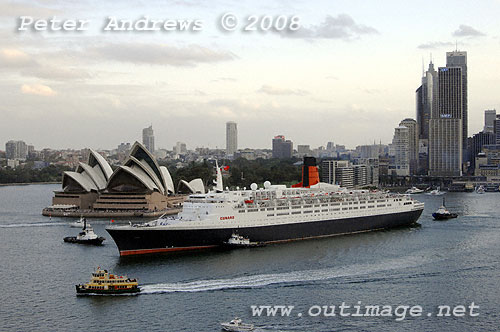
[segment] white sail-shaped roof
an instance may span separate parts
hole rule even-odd
[[[75,188],[82,188],[80,189],[86,192],[89,192],[93,190],[97,191],[98,189],[97,187],[91,178],[86,172],[82,173],[67,171],[63,173],[63,177],[62,186],[64,191],[75,191]]]
[[[95,168],[95,166],[99,166],[106,180],[107,181],[113,173],[112,169],[106,160],[98,153],[91,149],[90,150],[90,151],[88,163],[92,168]]]
[[[132,156],[131,155],[127,161],[126,160],[125,166],[133,167],[137,167],[141,168],[143,172],[147,174],[151,180],[155,183],[156,186],[162,194],[165,194],[165,189],[163,184],[154,171],[150,166],[144,159],[140,160]]]
[[[130,156],[135,158],[138,160],[147,164],[158,178],[163,188],[167,187],[164,175],[160,169],[160,167],[153,155],[140,143],[136,141],[132,147],[130,152]]]
[[[164,181],[165,179],[165,184],[167,192],[172,194],[175,193],[175,190],[172,178],[166,166],[160,166],[160,170],[163,175]]]
[[[135,164],[130,165],[132,166],[120,166],[111,176],[108,182],[107,187],[108,190],[128,191],[141,191],[145,190],[152,191],[160,191],[158,187],[146,172],[139,166]]]
[[[186,180],[181,180],[179,184],[179,190],[182,190],[182,187],[186,187],[190,192],[191,193],[195,194],[196,193],[205,193],[205,190],[204,185],[202,179],[198,178],[195,179],[189,182],[185,181]]]
[[[104,175],[101,169],[98,165],[94,166],[94,168],[87,164],[80,162],[76,172],[81,174],[85,173],[91,178],[98,189],[101,190],[105,188],[106,186],[107,180]]]

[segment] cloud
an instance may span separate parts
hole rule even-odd
[[[212,82],[236,82],[237,80],[237,79],[230,77],[218,77],[220,78],[213,79]]]
[[[436,49],[440,48],[451,47],[455,45],[454,43],[450,42],[443,42],[439,41],[437,42],[429,42],[424,44],[420,44],[417,48],[422,49]]]
[[[43,96],[47,97],[56,95],[58,93],[48,86],[40,84],[29,85],[24,83],[21,87],[21,92],[24,94],[29,94]]]
[[[21,73],[25,76],[35,77],[43,79],[62,81],[84,79],[90,78],[92,76],[90,74],[83,70],[71,68],[66,68],[58,66],[50,65],[38,65],[37,67],[24,70]]]
[[[36,65],[36,63],[29,55],[22,51],[18,49],[12,48],[5,48],[0,50],[0,68],[16,68]]]
[[[454,31],[452,35],[455,37],[478,37],[485,36],[485,34],[477,30],[470,26],[461,24],[459,27],[456,31]]]
[[[268,85],[264,85],[258,90],[256,91],[259,93],[263,93],[271,95],[294,95],[303,96],[308,94],[308,92],[304,90],[298,89],[293,90],[291,89],[281,88],[275,87]]]
[[[357,39],[363,35],[374,34],[380,34],[375,28],[368,26],[356,23],[352,17],[346,14],[339,14],[338,16],[334,17],[327,15],[324,21],[318,25],[313,25],[308,28],[302,27],[296,31],[287,31],[281,34],[284,37],[311,39],[317,38],[320,39],[342,39],[347,41]]]
[[[95,47],[88,50],[91,56],[97,56],[109,60],[142,64],[181,66],[195,66],[201,63],[212,63],[232,60],[238,57],[231,52],[214,50],[204,47],[196,45],[191,45],[184,47],[176,47],[168,45],[164,45],[140,43],[126,43],[122,44],[109,44],[105,46]]]
[[[47,17],[61,14],[61,11],[59,10],[46,7],[42,7],[10,1],[8,2],[0,3],[0,17],[10,17],[8,18],[23,16],[31,16],[40,18],[43,17],[43,18]]]

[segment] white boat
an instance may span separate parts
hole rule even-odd
[[[80,219],[79,220],[69,224],[71,226],[69,227],[79,228],[83,228],[86,220],[84,217],[80,217]]]
[[[409,189],[404,193],[407,194],[419,194],[424,192],[424,190],[420,189],[417,188],[417,187],[413,187]]]
[[[437,189],[433,190],[428,193],[425,194],[427,195],[436,196],[440,196],[445,194],[447,192],[440,191],[440,187],[437,187]]]
[[[233,233],[231,236],[224,244],[226,247],[239,248],[246,248],[263,246],[265,245],[257,242],[251,242],[249,238],[243,236],[236,233]]]
[[[479,185],[481,186],[476,187],[476,193],[480,194],[484,194],[485,193],[485,189],[483,185]]]
[[[241,319],[237,317],[236,318],[232,320],[229,322],[225,322],[221,323],[222,328],[224,331],[237,332],[250,331],[254,331],[254,326],[253,324],[249,324],[243,323]]]

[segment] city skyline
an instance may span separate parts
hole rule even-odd
[[[252,148],[270,148],[270,138],[280,132],[295,143],[322,146],[331,141],[352,147],[381,141],[386,144],[391,141],[394,127],[404,118],[416,118],[414,90],[420,85],[423,58],[428,62],[431,53],[436,68],[446,66],[446,52],[457,49],[468,51],[468,136],[483,129],[483,110],[498,109],[500,102],[493,88],[500,83],[497,73],[500,66],[493,55],[498,53],[500,46],[498,33],[500,25],[493,13],[500,11],[500,1],[483,1],[481,7],[465,1],[422,2],[411,4],[388,1],[381,5],[356,1],[318,2],[312,9],[299,0],[286,5],[281,2],[248,2],[208,6],[201,2],[175,3],[169,6],[153,1],[136,10],[137,0],[113,5],[94,3],[90,6],[63,3],[58,1],[29,1],[0,4],[0,37],[1,105],[0,142],[19,138],[37,147],[110,149],[121,143],[140,140],[140,129],[152,124],[155,129],[155,146],[167,148],[179,140],[191,147],[225,148],[224,126],[228,120],[239,123],[238,146]],[[226,33],[217,29],[214,22],[223,12],[232,11],[240,17],[252,14],[300,14],[303,31],[291,38],[275,33],[244,34],[240,32]],[[198,33],[106,33],[102,31],[102,20],[109,15],[132,19],[148,16],[156,18],[199,18],[205,21],[205,29]],[[16,18],[23,15],[88,19],[92,22],[89,30],[81,33],[54,33],[15,32]]]

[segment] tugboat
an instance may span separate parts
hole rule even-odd
[[[236,317],[236,318],[232,320],[229,322],[225,322],[221,323],[222,329],[222,330],[227,331],[233,332],[254,331],[254,326],[255,325],[251,324],[242,323],[242,320],[240,318]]]
[[[445,220],[455,218],[459,217],[458,216],[456,213],[451,213],[447,210],[445,206],[445,201],[443,197],[443,205],[434,213],[432,215],[435,220]]]
[[[98,237],[95,233],[93,229],[90,224],[87,227],[87,223],[85,218],[83,218],[84,224],[81,232],[75,237],[76,236],[66,237],[64,238],[64,242],[73,243],[86,244],[97,245],[101,245],[102,243],[105,239],[104,237]]]
[[[259,247],[264,246],[264,244],[257,242],[252,242],[247,238],[242,236],[235,233],[233,233],[229,239],[225,242],[222,244],[226,247],[233,248],[244,248]]]
[[[128,278],[125,276],[118,276],[110,273],[106,270],[99,267],[93,273],[90,282],[85,284],[76,285],[76,289],[77,295],[121,294],[126,293],[139,293],[140,291],[137,280]]]

